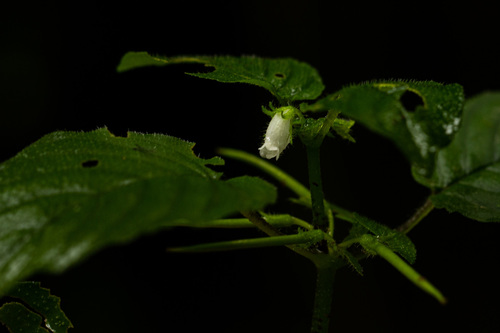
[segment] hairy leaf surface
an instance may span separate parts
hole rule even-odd
[[[172,226],[185,225],[216,219],[241,210],[260,209],[275,200],[276,194],[275,188],[259,178],[242,177],[221,181],[220,174],[206,165],[222,165],[222,159],[214,158],[207,160],[196,157],[192,151],[194,144],[167,135],[130,133],[127,138],[113,136],[106,128],[90,132],[55,132],[44,137],[9,160],[0,165],[0,288],[4,293],[12,283],[38,271],[59,272],[88,255],[107,245],[130,241],[141,234]]]
[[[412,241],[404,234],[358,214],[354,214],[354,218],[357,223],[375,235],[379,241],[383,243],[393,251],[398,253],[410,263],[413,264],[416,259],[416,249]],[[359,233],[359,229],[355,232]]]
[[[313,100],[320,96],[324,88],[321,78],[316,70],[308,64],[289,58],[272,59],[249,56],[236,57],[232,56],[180,56],[168,57],[151,55],[146,52],[128,52],[123,57],[117,68],[117,72],[124,72],[135,68],[149,66],[163,66],[171,64],[188,63],[199,63],[209,67],[213,67],[214,71],[207,73],[187,73],[201,78],[216,80],[220,82],[233,83],[245,83],[259,86],[268,90],[283,104],[294,101],[303,100]]]

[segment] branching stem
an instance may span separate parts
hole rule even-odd
[[[241,212],[248,220],[255,224],[258,228],[264,232],[269,236],[285,236],[281,232],[268,223],[258,212],[252,211],[245,211]],[[285,245],[290,249],[299,254],[309,259],[314,262],[316,257],[316,254],[304,248],[291,245]]]

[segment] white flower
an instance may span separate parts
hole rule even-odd
[[[287,147],[291,140],[291,119],[286,119],[282,117],[282,112],[277,112],[273,117],[270,122],[266,132],[264,143],[259,149],[261,157],[268,159],[276,158],[278,161],[279,156],[283,150]]]

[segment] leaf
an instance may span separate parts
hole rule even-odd
[[[209,67],[215,67],[214,71],[207,73],[186,73],[194,76],[229,83],[245,83],[259,86],[265,88],[280,100],[283,105],[293,101],[316,99],[322,92],[324,88],[321,78],[316,70],[308,64],[290,58],[270,59],[251,56],[236,57],[232,56],[182,56],[168,57],[151,55],[146,52],[128,52],[122,58],[117,68],[118,73],[141,67],[150,66],[164,66],[169,64],[190,63],[199,63]]]
[[[353,215],[355,222],[359,224],[375,235],[378,239],[380,241],[393,251],[398,253],[411,264],[415,263],[416,257],[416,249],[412,241],[404,234],[372,220],[368,218],[355,213]],[[355,231],[359,233],[359,230]]]
[[[346,87],[302,109],[304,111],[321,111],[334,109],[352,118],[377,133],[392,140],[406,156],[413,166],[415,172],[424,176],[428,175],[432,172],[434,157],[438,150],[448,145],[458,130],[464,101],[463,90],[461,86],[457,84],[444,85],[434,82],[387,81],[383,82],[373,82]],[[405,107],[403,102],[408,94],[413,94],[421,101],[421,105],[417,105],[413,110]]]
[[[431,200],[435,207],[440,208],[445,208],[451,212],[458,212],[469,218],[484,222],[500,222],[500,162],[497,163],[484,169],[477,171],[453,184],[436,195],[431,196]]]
[[[129,241],[142,234],[154,232],[162,228],[183,225],[216,219],[243,210],[261,209],[275,200],[276,188],[259,178],[243,177],[222,181],[219,174],[206,165],[222,165],[222,158],[213,158],[208,160],[197,158],[192,151],[194,144],[166,135],[129,133],[127,138],[113,136],[106,128],[90,132],[54,132],[44,137],[9,160],[0,165],[0,289],[4,293],[13,283],[39,271],[60,272],[90,254],[106,246]]]
[[[433,174],[428,178],[421,177],[416,179],[425,186],[432,188],[444,188],[462,178],[473,173],[479,169],[483,169],[500,161],[500,92],[487,92],[466,101],[464,109],[461,128],[454,138],[453,142],[447,147],[438,152],[435,166]]]
[[[500,92],[487,92],[468,100],[465,105],[461,128],[450,145],[438,152],[433,173],[430,177],[414,176],[422,185],[435,189],[438,193],[430,198],[437,208],[445,208],[452,212],[458,212],[470,218],[485,222],[492,221],[500,222]]]
[[[14,333],[22,333],[26,332],[33,333],[47,333],[51,332],[41,326],[43,326],[43,318],[39,315],[31,311],[21,304],[19,303],[14,302],[10,303],[6,303],[0,307],[0,320],[5,326],[9,328],[9,332]]]
[[[350,130],[352,126],[356,123],[352,120],[348,120],[340,118],[336,118],[333,124],[332,129],[341,137],[354,143],[355,139],[350,135]]]
[[[25,307],[21,304],[17,303],[11,307],[7,302],[0,310],[0,320],[13,330],[21,332],[21,330],[12,328],[17,325],[28,324],[32,327],[40,330],[40,332],[67,332],[68,329],[73,327],[71,323],[60,307],[60,298],[50,294],[49,290],[41,287],[39,282],[22,282],[16,284],[10,291],[8,296],[21,301],[30,309],[21,310],[18,305]],[[35,331],[26,327],[25,332],[33,332]],[[42,329],[42,327],[46,328],[49,330]]]
[[[347,250],[341,249],[339,251],[342,257],[359,275],[363,276],[363,269],[361,265],[354,255]]]

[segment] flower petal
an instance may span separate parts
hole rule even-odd
[[[283,119],[281,112],[277,112],[273,117],[269,124],[267,129],[263,146],[259,148],[260,156],[264,158],[269,159],[276,157],[276,160],[278,160],[280,154],[287,146],[290,142],[291,136],[291,119]]]

